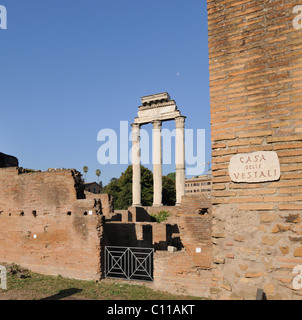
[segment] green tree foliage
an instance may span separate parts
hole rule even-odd
[[[121,175],[119,179],[115,178],[111,179],[110,183],[104,188],[104,192],[109,194],[114,197],[114,209],[128,209],[128,207],[132,205],[132,166],[130,165]],[[141,165],[141,188],[142,206],[152,206],[153,202],[153,173],[148,169]],[[176,198],[175,183],[172,179],[164,176],[163,179],[163,204],[168,205],[175,205]]]
[[[95,173],[97,175],[98,179],[98,184],[99,182],[99,178],[101,174],[101,170],[99,169],[97,169]]]
[[[83,171],[85,175],[85,182],[87,182],[86,175],[88,171],[89,170],[87,166],[84,166],[83,169]]]
[[[162,198],[163,205],[174,206],[176,202],[176,190],[175,181],[171,179],[167,176],[163,176],[162,183],[163,183]]]
[[[176,179],[176,173],[174,172],[170,173],[166,176],[169,178],[175,181]]]
[[[152,206],[153,204],[153,173],[148,169],[142,166],[141,167],[141,189],[142,205],[145,206]]]
[[[105,187],[103,191],[105,192],[103,193],[107,193],[111,195],[112,195],[116,200],[120,191],[120,188],[118,183],[118,179],[117,178],[113,178],[109,181],[111,182],[106,186]]]

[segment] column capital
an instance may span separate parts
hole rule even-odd
[[[141,125],[137,123],[132,123],[131,126],[133,129],[140,129],[140,127]]]
[[[152,121],[152,122],[154,130],[155,129],[161,129],[162,127],[162,121],[160,120],[156,120]]]
[[[132,125],[131,123],[132,131],[132,141],[135,141],[139,139],[140,137],[140,125],[135,123],[133,123]]]
[[[184,128],[185,124],[185,121],[186,117],[184,116],[178,116],[180,117],[176,117],[175,120],[176,128]]]

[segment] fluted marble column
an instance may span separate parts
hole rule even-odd
[[[161,132],[162,122],[160,121],[154,121],[152,122],[153,126],[153,206],[162,206],[162,145]]]
[[[132,189],[132,205],[133,207],[137,207],[141,206],[141,174],[140,153],[140,125],[138,124],[132,124],[132,168],[133,172]]]
[[[176,205],[180,206],[182,197],[185,193],[185,136],[184,132],[185,124],[185,118],[187,117],[181,116],[176,118],[175,117],[176,129],[176,146],[175,150],[176,166]]]

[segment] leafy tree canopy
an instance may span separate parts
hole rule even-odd
[[[130,164],[124,173],[121,174],[120,178],[112,178],[109,184],[104,187],[104,193],[108,193],[114,197],[114,209],[118,209],[122,210],[128,209],[132,204],[132,167]],[[141,165],[141,188],[142,206],[152,206],[153,202],[153,173],[148,169]],[[176,197],[175,185],[175,181],[171,179],[166,176],[163,176],[163,205],[175,205]]]
[[[170,173],[166,176],[169,178],[175,181],[176,179],[176,173],[174,172]]]

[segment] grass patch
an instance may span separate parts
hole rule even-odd
[[[7,277],[7,290],[0,290],[0,298],[8,300],[31,300],[50,299],[54,300],[71,298],[97,300],[200,300],[200,298],[189,296],[182,296],[154,290],[144,285],[138,285],[112,279],[106,279],[98,282],[78,280],[66,278],[59,276],[48,276],[35,273],[28,271],[24,271],[21,279],[19,275],[8,272]]]

